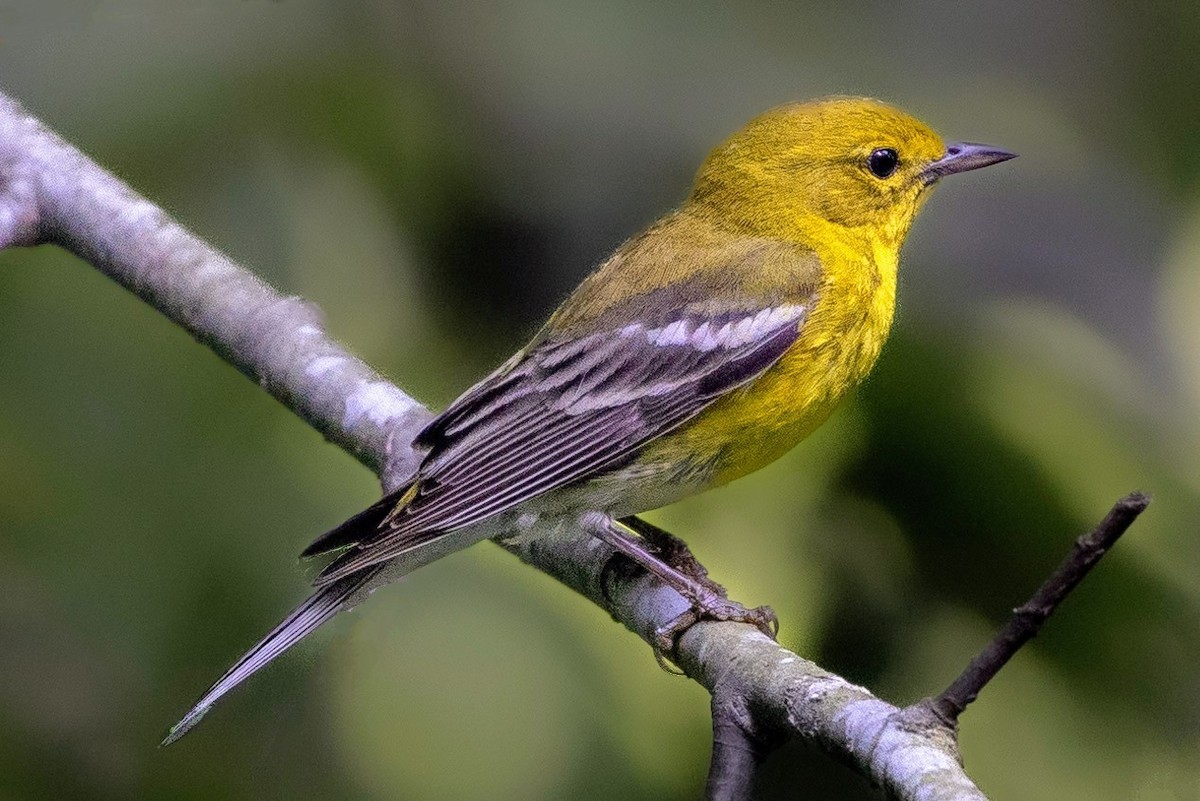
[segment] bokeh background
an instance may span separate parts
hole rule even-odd
[[[67,137],[268,281],[322,305],[334,334],[426,403],[439,407],[518,346],[575,283],[618,242],[681,200],[705,151],[763,108],[832,92],[880,95],[920,115],[948,137],[987,141],[1021,152],[1019,161],[946,183],[927,206],[904,252],[898,325],[873,378],[810,442],[762,474],[653,516],[682,535],[735,597],[779,611],[783,643],[900,704],[942,688],[1083,532],[1129,489],[1154,493],[1152,509],[961,721],[965,766],[995,799],[1200,799],[1200,134],[1200,6],[1194,2],[950,3],[607,2],[244,2],[0,4],[0,84]],[[154,312],[66,253],[48,247],[0,253],[0,798],[688,799],[700,794],[710,741],[707,697],[696,685],[658,671],[648,649],[584,601],[487,543],[427,568],[331,625],[233,696],[179,746],[155,748],[166,729],[222,670],[302,596],[313,571],[294,560],[303,544],[377,496],[371,475]],[[797,744],[776,755],[763,771],[762,798],[875,798],[852,772]]]

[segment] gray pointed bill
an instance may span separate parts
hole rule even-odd
[[[1017,154],[990,145],[964,142],[948,143],[944,156],[930,163],[921,173],[927,183],[932,183],[944,176],[978,169],[1015,158]]]

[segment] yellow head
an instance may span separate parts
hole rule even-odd
[[[957,143],[947,148],[937,134],[920,121],[889,105],[866,98],[835,97],[777,107],[755,119],[712,152],[697,175],[690,203],[693,209],[748,234],[802,241],[831,226],[852,230],[888,247],[897,248],[936,178],[1012,158],[1014,154],[980,145]]]

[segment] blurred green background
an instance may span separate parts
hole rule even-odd
[[[682,536],[738,600],[775,605],[785,644],[900,704],[942,688],[1118,495],[1140,488],[1156,496],[1149,513],[962,719],[964,763],[995,799],[1200,799],[1200,219],[1200,4],[925,2],[921,3],[635,2],[245,2],[8,4],[0,4],[0,84],[63,134],[271,283],[321,304],[333,333],[423,401],[439,407],[518,346],[583,274],[621,240],[682,199],[705,151],[763,108],[832,92],[879,95],[925,118],[947,137],[990,142],[1021,152],[1021,160],[947,183],[927,206],[904,252],[897,328],[873,377],[818,435],[773,468],[653,517]],[[200,692],[303,595],[312,570],[294,561],[306,542],[377,496],[374,478],[187,336],[84,264],[51,247],[0,255],[0,798],[691,799],[701,792],[710,736],[706,694],[692,683],[659,672],[647,648],[586,602],[487,543],[427,568],[327,628],[226,701],[196,733],[166,751],[155,744]],[[872,799],[864,780],[796,744],[764,767],[763,798]]]

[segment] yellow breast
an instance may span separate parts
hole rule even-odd
[[[686,456],[693,466],[705,465],[705,484],[715,487],[751,472],[782,456],[824,422],[845,394],[866,376],[879,355],[891,325],[895,305],[897,249],[875,246],[867,249],[846,247],[822,254],[826,273],[814,307],[801,325],[799,338],[779,362],[752,383],[713,404],[692,422],[648,447],[639,463],[675,462]]]

